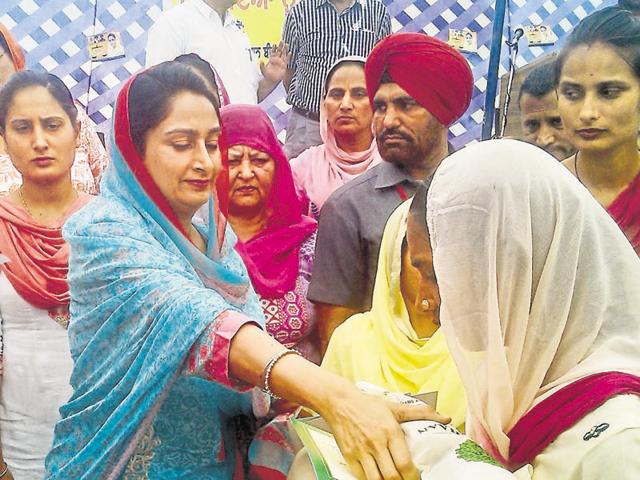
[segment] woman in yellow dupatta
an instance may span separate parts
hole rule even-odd
[[[412,282],[405,277],[411,274],[407,255],[403,258],[410,201],[406,201],[394,212],[387,222],[382,240],[371,311],[352,316],[334,332],[322,363],[323,367],[354,382],[365,381],[391,391],[412,394],[438,391],[437,411],[452,418],[452,425],[463,428],[466,415],[466,399],[460,379],[441,330],[437,328],[430,337],[420,338],[412,321],[405,298],[414,299],[417,292],[408,291]],[[438,314],[434,311],[434,321]]]

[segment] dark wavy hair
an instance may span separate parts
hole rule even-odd
[[[219,96],[219,88],[214,71],[210,63],[203,59],[198,54],[192,53],[183,54],[175,58],[174,61],[190,67],[198,73],[202,75],[214,93]],[[220,105],[220,100],[218,97],[218,105]]]
[[[333,77],[336,72],[344,67],[351,66],[355,66],[359,67],[364,71],[365,66],[365,62],[357,60],[348,60],[335,64],[327,73],[324,84],[323,88],[325,96],[328,92],[328,87]]]
[[[636,14],[636,15],[640,13],[640,0],[619,0],[618,2],[618,6],[625,9],[630,11],[634,14]]]
[[[569,36],[565,45],[560,54],[556,63],[556,78],[559,79],[560,73],[568,55],[575,47],[582,45],[591,45],[597,43],[601,43],[614,48],[621,58],[627,62],[637,76],[640,77],[640,19],[636,17],[629,11],[617,6],[613,6],[597,11],[586,17],[579,23]]]
[[[5,53],[10,55],[10,50],[6,39],[4,35],[0,31],[0,50],[1,50]]]
[[[78,112],[72,96],[69,90],[62,80],[56,76],[52,74],[44,72],[29,70],[23,70],[13,74],[0,90],[0,132],[5,132],[6,119],[9,109],[16,95],[20,92],[28,88],[39,86],[45,88],[58,103],[70,119],[72,125],[76,125],[78,120]]]
[[[550,62],[546,62],[533,68],[522,83],[518,98],[519,103],[524,94],[527,94],[537,98],[543,97],[556,88],[556,64],[555,60]]]
[[[164,120],[169,111],[173,97],[182,92],[190,92],[205,97],[214,107],[219,118],[219,107],[215,95],[206,84],[205,80],[190,68],[180,63],[173,61],[168,61],[153,67],[139,74],[133,81],[130,87],[128,102],[130,129],[132,140],[139,155],[143,156],[147,132],[155,127]]]

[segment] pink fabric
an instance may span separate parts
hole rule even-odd
[[[607,210],[628,238],[637,254],[640,255],[640,175],[639,173],[629,185],[614,201]]]
[[[69,247],[62,237],[61,229],[64,222],[73,213],[85,205],[92,197],[85,194],[79,194],[78,198],[60,220],[59,224],[51,227],[37,224],[23,208],[7,198],[0,200],[0,253],[8,258],[7,262],[0,265],[1,269],[19,295],[36,308],[57,311],[68,306],[70,301],[69,287],[67,281]]]
[[[603,404],[609,399],[617,395],[630,394],[640,395],[640,378],[633,375],[616,372],[603,372],[583,378],[561,389],[535,406],[524,416],[517,423],[508,433],[510,439],[509,458],[510,467],[514,470],[530,462],[562,433],[574,425],[586,415]]]
[[[187,362],[186,374],[197,376],[216,382],[235,389],[248,390],[252,387],[232,379],[229,370],[229,353],[232,340],[240,328],[250,322],[245,315],[228,310],[219,315],[218,319],[206,329],[191,349]]]
[[[215,69],[211,66],[217,86],[219,90],[221,99],[221,107],[229,104],[230,102],[229,96],[222,80]]]
[[[349,181],[382,161],[375,138],[366,151],[349,153],[343,150],[338,146],[334,130],[328,125],[326,108],[323,100],[320,111],[320,131],[323,144],[311,147],[291,161],[291,165],[296,185],[305,191],[311,202],[320,210],[327,199],[335,190]],[[329,71],[334,71],[339,63],[343,61],[354,61],[352,57],[346,57],[335,64]]]
[[[303,242],[316,231],[317,222],[305,214],[305,204],[297,194],[290,166],[275,133],[270,119],[260,107],[252,105],[228,105],[221,109],[221,115],[227,148],[237,145],[244,145],[266,153],[275,161],[275,172],[270,194],[265,207],[270,214],[267,226],[264,230],[247,242],[237,242],[236,249],[241,256],[247,268],[253,287],[261,297],[275,297],[283,294],[294,288],[298,273],[300,248]],[[228,191],[219,194],[222,211],[226,214],[228,210]],[[223,163],[226,172],[219,175],[228,178],[227,154],[223,151]]]
[[[268,333],[280,343],[289,348],[294,348],[303,355],[306,359],[319,364],[321,359],[319,348],[317,344],[317,330],[312,302],[307,299],[307,293],[313,267],[315,247],[315,235],[311,235],[301,246],[298,277],[294,288],[283,295],[271,298],[265,297],[261,298],[260,302],[265,318],[265,327]]]

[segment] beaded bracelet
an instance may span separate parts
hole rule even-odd
[[[301,355],[298,351],[290,349],[286,349],[275,354],[267,363],[263,372],[264,378],[263,386],[262,387],[262,391],[269,395],[274,399],[279,399],[281,398],[274,394],[270,387],[270,383],[271,373],[273,368],[278,361],[283,357],[289,354]]]

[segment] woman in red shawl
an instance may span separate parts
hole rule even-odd
[[[109,162],[109,158],[82,105],[76,103],[78,119],[80,126],[75,159],[72,169],[72,180],[76,188],[90,194],[98,194],[100,179]],[[0,88],[4,85],[11,75],[26,68],[24,53],[18,43],[6,27],[0,23]],[[0,197],[18,188],[21,183],[20,173],[14,168],[4,146],[0,138]]]
[[[12,478],[11,473],[1,474],[8,467],[19,479],[33,480],[44,477],[44,460],[52,443],[54,426],[59,417],[58,410],[71,393],[69,381],[72,365],[66,328],[68,323],[70,295],[67,279],[69,249],[61,234],[62,225],[69,216],[84,205],[92,197],[75,189],[70,178],[79,129],[77,111],[70,93],[62,81],[51,74],[23,70],[12,76],[0,92],[0,131],[13,166],[22,174],[19,188],[0,200],[0,319],[2,327],[0,339],[0,370],[2,374],[2,387],[0,391],[0,478]]]
[[[638,149],[638,133],[640,126],[640,20],[627,11],[616,7],[610,7],[584,19],[571,34],[558,60],[558,107],[570,141],[577,147],[578,153],[562,162],[606,209],[623,231],[639,255],[640,253],[640,153]]]
[[[236,246],[248,270],[253,287],[258,294],[265,314],[267,331],[281,343],[290,348],[295,347],[308,359],[318,363],[320,358],[316,344],[312,305],[305,299],[311,275],[315,243],[316,221],[303,213],[308,210],[296,192],[291,169],[268,116],[260,107],[247,105],[229,105],[220,111],[226,129],[228,152],[226,165],[229,183],[228,205],[223,204],[223,211],[228,211],[228,220],[239,240]]]

